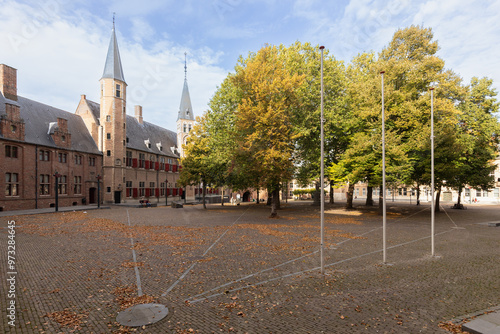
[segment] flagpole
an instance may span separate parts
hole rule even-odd
[[[433,92],[434,88],[430,87],[431,97],[431,138],[430,136],[431,143],[431,195],[432,193],[431,200],[431,256],[435,256],[435,207],[434,192],[435,188],[434,179],[434,123]]]
[[[320,122],[321,128],[321,161],[320,190],[321,191],[320,198],[321,204],[320,202],[321,230],[321,245],[320,249],[321,263],[321,274],[325,274],[324,263],[324,101],[324,96],[323,73],[323,60],[324,46],[320,46],[321,54],[321,118]]]
[[[384,75],[385,71],[381,71],[380,74],[381,74],[382,110],[382,180],[383,202],[383,263],[386,264],[387,262],[386,227],[387,224],[386,219],[386,177],[385,154],[385,125],[384,90]]]

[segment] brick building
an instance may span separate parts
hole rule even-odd
[[[76,115],[17,95],[17,70],[0,63],[0,185],[5,191],[0,193],[0,210],[9,210],[50,207],[55,205],[56,190],[59,196],[60,206],[68,206],[87,203],[97,203],[97,176],[101,171],[102,154],[88,132],[82,119]],[[57,190],[55,186],[55,174],[59,174]]]
[[[134,106],[135,116],[126,115],[127,86],[121,62],[114,26],[100,83],[100,103],[94,102],[82,95],[75,113],[67,112],[17,95],[17,70],[6,65],[0,64],[0,185],[6,192],[0,192],[0,210],[12,210],[50,207],[55,205],[55,181],[58,174],[58,197],[60,206],[66,206],[97,203],[97,180],[101,180],[101,198],[103,203],[135,203],[144,198],[154,202],[164,202],[167,196],[178,199],[183,195],[194,196],[195,190],[190,187],[183,189],[178,186],[180,149],[195,122],[186,77],[184,84],[175,132],[144,121],[141,106]]]

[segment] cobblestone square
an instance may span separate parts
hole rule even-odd
[[[375,207],[369,208],[359,205],[357,210],[345,211],[342,204],[326,205],[325,216],[326,239],[325,252],[326,275],[319,274],[320,209],[305,201],[283,204],[279,219],[268,219],[270,209],[264,205],[249,204],[236,206],[209,205],[205,211],[201,205],[174,209],[169,207],[137,208],[114,206],[110,209],[0,217],[1,278],[7,275],[8,222],[15,220],[16,268],[16,326],[9,326],[7,293],[9,288],[6,278],[1,281],[2,333],[262,333],[450,333],[441,328],[447,321],[500,306],[500,227],[477,224],[499,220],[500,208],[492,205],[470,205],[467,210],[453,210],[446,206],[436,216],[436,257],[431,257],[430,206],[388,202],[387,258],[390,265],[382,264],[382,218]],[[116,314],[130,306],[142,303],[159,303],[169,307],[169,314],[165,319],[143,328],[122,327],[116,321]]]

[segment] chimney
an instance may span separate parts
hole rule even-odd
[[[17,101],[17,69],[11,67],[4,64],[0,64],[0,90],[5,98],[12,100]]]
[[[143,106],[137,105],[135,107],[135,117],[140,124],[143,124],[142,107]]]
[[[81,99],[82,101],[86,100],[86,95],[84,94],[81,95]]]

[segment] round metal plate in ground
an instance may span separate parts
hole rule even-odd
[[[165,317],[168,313],[168,309],[166,306],[159,304],[143,304],[132,306],[117,314],[116,321],[124,326],[134,327],[138,327],[155,323],[159,321]]]

